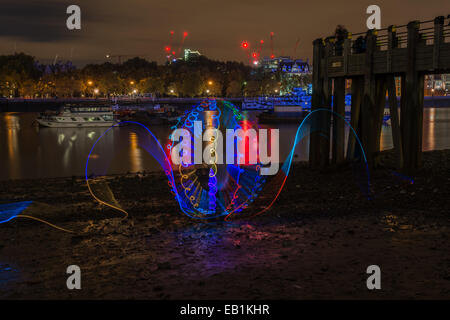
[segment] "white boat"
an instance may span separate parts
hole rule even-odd
[[[48,127],[62,128],[63,127],[109,127],[121,121],[120,120],[116,120],[111,107],[96,107],[88,106],[84,107],[78,106],[79,107],[66,106],[60,113],[42,113],[36,120],[41,126]]]

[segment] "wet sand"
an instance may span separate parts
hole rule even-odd
[[[450,299],[450,199],[450,150],[428,152],[424,154],[424,167],[416,176],[413,183],[393,172],[389,153],[385,153],[383,167],[371,173],[372,198],[368,200],[355,184],[347,167],[331,168],[325,172],[313,171],[300,164],[296,164],[280,197],[271,210],[258,217],[230,222],[199,222],[183,215],[164,186],[165,177],[156,173],[118,176],[113,179],[114,189],[122,197],[119,203],[130,212],[130,217],[123,220],[121,214],[93,201],[82,177],[8,181],[0,185],[0,203],[33,200],[29,212],[65,228],[76,230],[78,234],[65,233],[38,222],[22,218],[0,225],[0,298],[7,299],[243,299],[417,299]],[[71,291],[66,288],[66,267],[73,264],[79,265],[82,273],[82,289]],[[366,286],[366,268],[373,263],[381,267],[381,290],[369,291]]]

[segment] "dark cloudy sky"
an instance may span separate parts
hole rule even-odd
[[[393,24],[402,24],[415,19],[430,19],[436,16],[450,14],[450,0],[442,0],[292,0],[125,0],[121,1],[107,0],[0,0],[0,54],[9,54],[19,50],[33,55],[43,62],[53,61],[56,54],[63,60],[71,59],[80,66],[88,62],[104,62],[106,53],[123,54],[147,54],[147,59],[164,62],[164,47],[169,43],[169,31],[174,30],[177,45],[184,30],[190,32],[184,47],[200,50],[204,54],[213,59],[248,61],[239,45],[243,39],[255,44],[262,38],[266,43],[261,55],[269,55],[269,33],[273,31],[275,35],[275,54],[293,55],[296,40],[300,39],[296,56],[306,58],[312,56],[312,40],[332,33],[337,24],[343,24],[353,33],[365,30],[367,16],[365,12],[368,5],[377,4],[381,9],[383,27]],[[69,31],[66,27],[66,7],[71,4],[78,4],[82,9],[82,31]]]

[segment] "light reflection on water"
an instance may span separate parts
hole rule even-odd
[[[129,157],[130,155],[130,161],[132,165],[131,167],[131,171],[134,172],[140,172],[146,169],[145,168],[143,164],[142,151],[142,150],[138,145],[138,137],[136,133],[134,132],[130,132],[129,134],[130,150]]]
[[[38,114],[32,113],[0,113],[0,180],[13,179],[83,175],[87,156],[94,142],[108,128],[38,128],[32,124]],[[102,139],[108,140],[102,145],[111,147],[119,142],[128,145],[128,148],[115,151],[108,173],[118,173],[161,170],[157,162],[138,145],[136,134],[120,128],[115,128]],[[423,141],[423,150],[450,149],[450,108],[424,108]],[[280,160],[285,159],[290,151],[297,129],[297,124],[280,124]],[[383,125],[381,141],[382,151],[393,147],[391,127]],[[161,143],[165,142],[170,133],[170,126],[150,126],[150,130],[154,133]],[[297,160],[307,160],[309,140],[307,137],[301,141],[295,152]],[[244,112],[245,118],[254,121],[256,113],[252,112]],[[112,150],[98,150],[97,152],[106,154]]]

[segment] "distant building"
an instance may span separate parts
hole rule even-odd
[[[199,51],[195,51],[187,48],[188,49],[184,49],[184,60],[186,61],[190,61],[198,59],[201,55]]]
[[[396,96],[400,97],[401,95],[401,84],[402,80],[401,82],[401,77],[395,77],[395,82],[396,92]]]
[[[308,61],[305,61],[301,59],[293,59],[289,57],[284,56],[278,57],[272,59],[267,57],[263,58],[261,65],[263,72],[267,73],[280,71],[283,75],[288,76],[295,76],[309,74],[311,73],[311,69]]]
[[[450,93],[450,74],[444,74],[445,78],[444,82],[446,95],[449,95]]]
[[[274,72],[278,71],[281,59],[282,58],[275,58],[271,59],[267,57],[264,57],[261,63],[261,67],[264,73]]]
[[[450,92],[450,74],[435,74],[430,75],[425,75],[424,83],[425,95],[442,95],[449,94]]]

